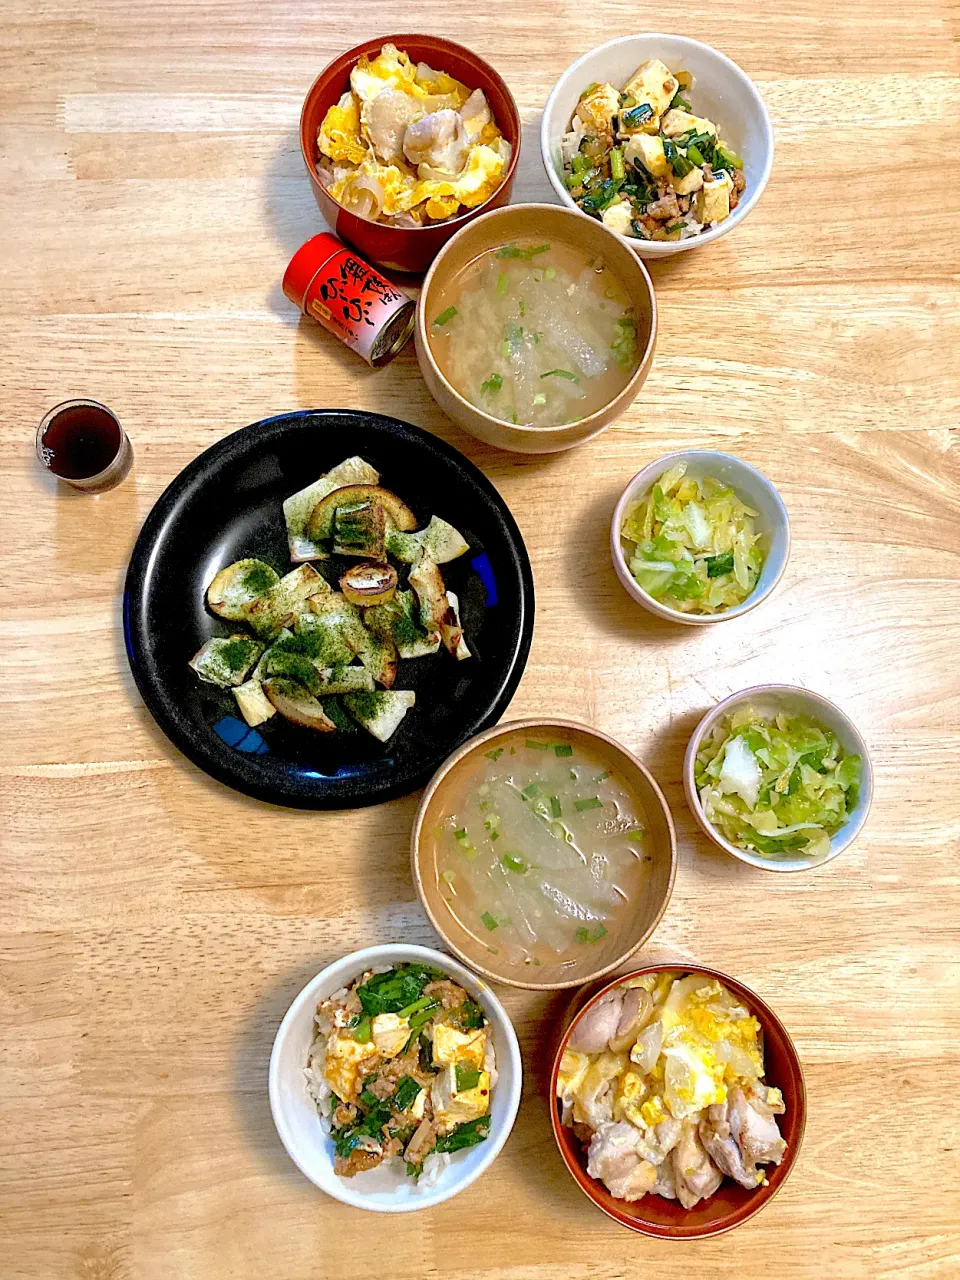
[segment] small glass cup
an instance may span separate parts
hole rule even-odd
[[[99,492],[112,488],[123,480],[131,466],[133,454],[132,446],[117,417],[108,407],[92,399],[76,398],[57,404],[44,416],[38,428],[36,440],[36,451],[41,464],[52,474],[69,485],[86,492]]]

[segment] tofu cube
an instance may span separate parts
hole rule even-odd
[[[656,115],[663,116],[679,87],[679,83],[664,63],[657,59],[651,59],[641,65],[624,87],[624,94],[635,97],[637,104],[647,102],[652,106]]]
[[[624,236],[631,235],[632,206],[629,201],[621,200],[607,207],[602,214],[602,222],[613,230]]]
[[[587,131],[608,142],[613,141],[612,116],[620,111],[619,93],[612,84],[606,83],[599,86],[581,100],[577,106],[575,114],[583,123]]]
[[[669,180],[674,191],[678,195],[689,195],[700,190],[703,185],[703,170],[696,167],[681,179],[674,174],[670,173]]]
[[[695,215],[700,222],[706,224],[723,221],[730,214],[730,194],[733,184],[729,174],[725,170],[704,182],[696,197]]]
[[[456,1065],[449,1065],[432,1085],[431,1092],[435,1121],[441,1132],[448,1131],[457,1125],[477,1119],[487,1112],[489,1101],[489,1073],[481,1072],[477,1085],[471,1089],[458,1092],[456,1086]]]
[[[387,1057],[394,1057],[401,1053],[410,1035],[409,1020],[393,1013],[384,1013],[374,1017],[371,1025],[372,1039],[380,1053]]]
[[[679,109],[673,109],[666,113],[662,121],[662,132],[668,137],[678,137],[694,128],[698,134],[708,133],[716,137],[717,133],[716,126],[706,118],[700,117]]]
[[[370,1073],[379,1056],[378,1048],[372,1041],[361,1043],[346,1035],[335,1032],[328,1038],[324,1069],[324,1075],[328,1085],[344,1101],[353,1101],[357,1098],[359,1082]]]
[[[655,178],[668,177],[671,171],[664,153],[662,139],[647,135],[636,135],[624,147],[624,160],[627,165],[632,165],[634,160],[638,159],[645,169]]]
[[[483,1069],[486,1035],[485,1030],[481,1028],[464,1033],[453,1027],[438,1023],[434,1028],[433,1051],[433,1059],[435,1064],[445,1067],[449,1067],[458,1063],[465,1066],[469,1065],[477,1069]]]

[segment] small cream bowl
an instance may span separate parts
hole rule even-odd
[[[684,758],[683,781],[688,804],[699,826],[716,845],[741,861],[763,870],[782,873],[808,870],[823,866],[837,857],[853,842],[866,821],[873,795],[873,769],[866,743],[849,716],[827,698],[799,686],[765,684],[748,688],[728,696],[703,717],[689,741]],[[792,857],[773,860],[750,850],[742,849],[725,838],[708,820],[702,806],[695,782],[696,760],[702,743],[719,721],[747,704],[768,720],[780,711],[793,715],[804,715],[833,732],[847,755],[858,754],[861,758],[861,776],[857,803],[844,824],[831,836],[829,853],[824,858],[812,859],[799,853]]]
[[[754,467],[735,456],[711,449],[679,451],[662,457],[645,467],[631,480],[618,501],[611,524],[611,553],[618,578],[630,596],[649,611],[667,620],[690,626],[717,623],[738,617],[759,605],[776,587],[785,570],[790,550],[790,523],[786,507],[773,483]],[[763,536],[764,564],[754,589],[742,603],[716,614],[692,614],[682,612],[658,601],[641,588],[631,572],[622,544],[620,532],[629,507],[647,493],[663,473],[682,462],[687,464],[687,476],[699,480],[709,476],[728,483],[745,503],[758,512],[757,527]]]

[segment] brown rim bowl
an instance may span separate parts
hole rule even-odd
[[[640,392],[652,364],[656,340],[657,314],[655,295],[648,271],[617,234],[593,218],[550,204],[517,204],[487,213],[458,232],[439,253],[425,279],[418,303],[415,334],[417,355],[424,378],[433,397],[449,417],[474,436],[491,445],[516,452],[538,454],[567,450],[598,435],[625,412]],[[429,335],[430,319],[438,309],[435,300],[451,280],[481,253],[525,237],[559,241],[603,258],[624,286],[638,320],[638,364],[628,383],[612,401],[579,421],[554,427],[515,426],[482,411],[461,395],[443,375],[431,349]]]
[[[488,210],[507,204],[512,188],[521,142],[521,124],[516,104],[504,80],[489,64],[466,47],[439,37],[411,34],[397,34],[370,39],[341,54],[319,74],[306,95],[300,121],[301,150],[317,204],[331,230],[377,266],[403,272],[424,273],[442,246],[464,225]],[[331,197],[319,179],[317,137],[325,114],[349,87],[350,72],[362,54],[376,56],[387,42],[408,54],[413,62],[425,61],[436,70],[446,72],[472,89],[483,89],[499,129],[513,149],[502,183],[485,203],[457,217],[419,228],[405,228],[361,218],[345,209]]]
[[[472,738],[443,764],[426,788],[414,821],[411,838],[412,876],[429,920],[450,950],[469,966],[493,981],[534,990],[559,990],[595,981],[622,965],[647,941],[664,915],[672,891],[676,869],[676,838],[670,809],[656,781],[642,762],[614,739],[589,726],[564,719],[525,719],[498,726]],[[477,769],[485,753],[500,746],[506,748],[533,735],[554,735],[592,752],[609,767],[616,769],[643,808],[647,837],[645,851],[652,859],[637,902],[600,945],[591,942],[575,959],[564,959],[535,968],[511,962],[492,945],[470,933],[453,914],[441,893],[437,857],[436,829],[449,810],[449,797],[465,776]]]
[[[648,1236],[666,1239],[692,1240],[719,1235],[747,1221],[768,1204],[784,1184],[797,1159],[806,1123],[806,1091],[800,1057],[786,1028],[770,1007],[750,988],[723,972],[704,965],[676,963],[651,964],[617,976],[602,987],[582,994],[589,996],[569,1021],[559,1039],[550,1079],[550,1105],[552,1129],[563,1161],[584,1194],[608,1216],[629,1229]],[[777,1121],[788,1146],[780,1166],[765,1165],[769,1184],[749,1191],[726,1178],[713,1196],[686,1211],[678,1202],[648,1194],[635,1203],[616,1199],[603,1184],[586,1173],[586,1154],[571,1128],[561,1125],[556,1084],[563,1052],[580,1017],[607,992],[632,977],[667,970],[685,973],[700,973],[719,980],[748,1007],[762,1025],[766,1082],[782,1091],[786,1109]]]

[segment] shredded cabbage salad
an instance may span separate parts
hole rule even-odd
[[[695,780],[706,817],[727,840],[741,848],[772,858],[800,855],[819,860],[830,852],[830,836],[844,824],[857,802],[861,771],[861,756],[845,753],[835,734],[805,716],[778,713],[771,721],[747,705],[724,718],[704,741],[696,757]]]
[[[763,565],[762,535],[755,528],[756,511],[744,504],[733,488],[710,476],[699,481],[686,475],[687,463],[680,463],[663,474],[647,494],[629,507],[620,532],[630,571],[641,588],[656,600],[683,613],[714,614],[743,603],[755,587]]]

